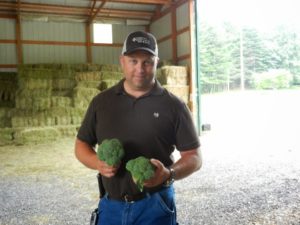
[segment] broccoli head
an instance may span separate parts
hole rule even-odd
[[[97,157],[101,160],[106,162],[107,164],[111,166],[118,165],[125,154],[123,147],[121,143],[118,139],[114,138],[112,139],[105,139],[98,147],[97,153]]]
[[[155,173],[155,169],[154,165],[150,162],[150,160],[142,156],[141,156],[127,162],[126,167],[126,168],[131,174],[138,187],[141,192],[143,191],[143,185],[144,181],[149,179],[153,177]]]

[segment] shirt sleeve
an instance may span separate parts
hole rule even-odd
[[[82,123],[79,129],[77,134],[77,138],[87,143],[92,146],[95,146],[97,142],[96,131],[96,114],[95,110],[96,110],[94,98],[93,100],[90,104],[87,110]]]
[[[192,118],[190,110],[188,108],[185,103],[181,102],[180,107],[178,111],[178,118],[176,126],[176,148],[180,151],[184,151],[197,148],[200,146],[200,141]]]

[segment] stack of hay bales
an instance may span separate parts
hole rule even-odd
[[[17,88],[17,84],[16,86],[17,80],[17,74],[12,72],[1,72],[0,75],[0,107],[14,107],[15,96],[15,92]]]
[[[187,67],[183,66],[172,66],[166,65],[168,66],[163,66],[157,70],[157,78],[158,80],[162,85],[164,87],[172,93],[180,98],[187,104],[188,104],[189,100],[189,79],[188,74]]]
[[[8,72],[1,72],[0,75],[0,145],[3,145],[8,144],[12,142],[13,136],[12,138],[13,131],[11,127],[11,117],[12,111],[15,105],[15,94],[17,87],[17,75],[16,73]]]
[[[1,72],[0,75],[0,128],[9,127],[11,126],[11,111],[12,109],[15,105],[15,94],[17,87],[16,82],[17,84],[17,75],[16,73],[6,72]]]
[[[87,108],[89,103],[93,97],[99,93],[99,88],[101,77],[101,72],[99,71],[83,71],[79,72],[76,72],[75,77],[76,84],[74,89],[73,92],[73,106],[76,108]]]
[[[123,77],[120,66],[116,65],[76,64],[71,65],[65,64],[28,64],[19,66],[18,73],[13,76],[9,76],[9,83],[6,78],[1,79],[0,90],[0,145],[13,144],[22,144],[52,141],[64,136],[75,136],[84,116],[89,103],[95,95],[119,82]]]
[[[100,92],[114,85],[119,82],[122,77],[121,68],[117,65],[100,65],[100,68],[96,71],[84,71],[76,72],[75,77],[76,85],[74,89],[73,98],[73,104],[75,108],[87,108],[92,98]]]

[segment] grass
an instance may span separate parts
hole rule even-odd
[[[4,146],[0,147],[0,161],[2,162],[0,166],[1,170],[0,175],[3,176],[37,176],[45,174],[56,175],[66,178],[72,178],[76,176],[75,174],[80,175],[89,172],[75,157],[73,148],[75,139],[73,138],[65,138],[56,142],[52,142],[45,144],[30,145],[16,146]]]

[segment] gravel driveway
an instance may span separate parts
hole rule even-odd
[[[264,160],[249,155],[229,154],[218,158],[218,153],[209,149],[209,133],[203,139],[203,145],[207,144],[207,149],[203,147],[204,164],[201,170],[190,177],[176,183],[176,194],[179,222],[183,225],[226,225],[256,224],[275,225],[283,225],[300,224],[300,176],[299,155],[292,151],[282,152],[282,155],[271,154],[265,155]],[[97,205],[97,186],[94,172],[81,166],[72,155],[73,139],[66,139],[56,143],[32,146],[28,147],[22,146],[0,147],[1,172],[0,217],[0,225],[13,225],[17,224],[30,225],[61,225],[65,224],[76,225],[88,224],[90,211]],[[32,156],[32,151],[39,152],[38,155]],[[52,149],[52,153],[48,152]]]
[[[221,113],[229,122],[221,127],[212,126],[212,131],[206,133],[201,136],[204,163],[200,171],[185,179],[175,183],[178,215],[178,220],[181,225],[292,225],[300,225],[300,150],[297,136],[293,130],[290,134],[284,129],[284,135],[291,139],[283,139],[283,134],[279,133],[261,138],[264,133],[258,129],[242,131],[238,125],[240,121],[236,118],[228,118],[232,114]],[[41,144],[32,146],[10,146],[0,147],[0,225],[14,225],[18,224],[29,225],[81,225],[88,224],[90,213],[96,206],[98,196],[95,172],[83,167],[75,158],[73,152],[74,138],[67,138],[54,143]],[[237,126],[230,133],[226,131],[233,119],[237,120]],[[266,125],[262,121],[249,122],[247,126]],[[295,131],[300,129],[299,123],[293,123]],[[300,113],[294,110],[295,115],[299,118]],[[246,107],[241,107],[244,111]],[[214,102],[212,98],[210,102]]]

